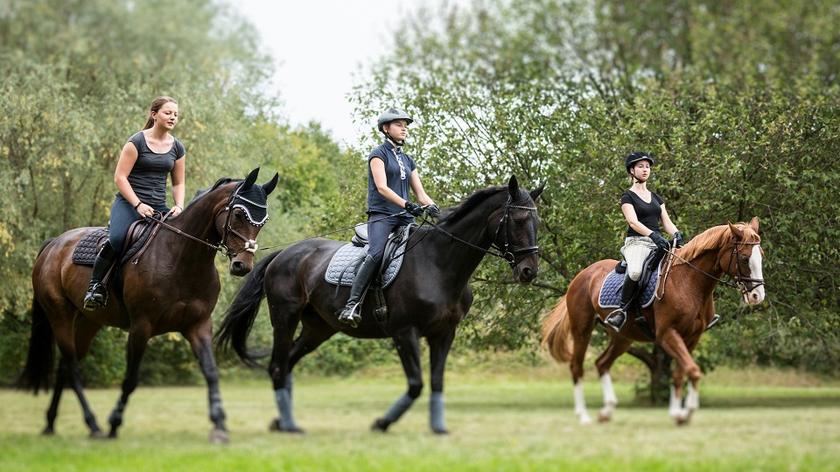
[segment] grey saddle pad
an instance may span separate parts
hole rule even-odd
[[[331,259],[325,274],[326,282],[336,285],[351,286],[357,271],[366,255],[368,245],[361,247],[349,243],[340,247]],[[403,227],[398,237],[398,245],[393,244],[393,238],[388,241],[385,250],[385,257],[388,263],[381,275],[383,289],[391,284],[398,274],[402,264],[403,256],[411,225]],[[396,258],[390,258],[389,255],[396,255]]]

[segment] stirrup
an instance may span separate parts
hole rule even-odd
[[[343,323],[349,325],[354,328],[356,328],[361,320],[361,314],[359,313],[360,305],[360,301],[353,304],[349,304],[343,308],[338,317],[338,320]]]
[[[620,332],[626,322],[628,316],[625,310],[621,308],[617,308],[607,315],[604,320],[605,324],[617,332]],[[620,317],[620,322],[614,320],[614,319]]]
[[[84,297],[83,304],[83,308],[87,311],[94,311],[95,309],[105,307],[107,304],[108,296],[107,289],[100,281],[90,286]]]
[[[714,314],[711,320],[706,327],[705,330],[709,330],[713,327],[720,321],[721,317],[719,314]]]

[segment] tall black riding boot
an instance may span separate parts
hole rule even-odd
[[[351,288],[350,296],[345,306],[338,315],[338,320],[355,328],[361,320],[361,311],[360,302],[363,295],[374,275],[376,274],[379,264],[374,258],[368,255],[357,272]]]
[[[609,314],[605,320],[605,323],[617,332],[621,330],[625,323],[627,318],[627,310],[633,299],[638,287],[638,281],[634,281],[629,277],[625,277],[624,283],[622,289],[620,307]]]
[[[100,307],[104,307],[107,302],[107,287],[101,282],[114,262],[115,252],[108,241],[106,242],[100,251],[95,260],[88,290],[84,298],[83,306],[85,310],[92,311]]]

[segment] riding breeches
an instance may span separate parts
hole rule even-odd
[[[633,236],[625,238],[625,245],[621,248],[621,252],[627,264],[626,276],[634,281],[638,281],[642,273],[645,261],[651,252],[655,251],[657,247],[649,237]]]
[[[393,232],[399,228],[409,224],[414,220],[401,216],[387,216],[386,214],[371,212],[368,218],[368,239],[369,243],[367,255],[371,257],[379,264],[383,256],[388,237]]]
[[[109,223],[109,243],[116,254],[122,254],[124,242],[129,226],[135,221],[142,219],[135,209],[125,199],[118,196],[114,201],[112,205]],[[163,207],[154,209],[164,214],[168,213],[169,209]]]

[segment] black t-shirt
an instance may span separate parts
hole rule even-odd
[[[167,177],[173,168],[176,160],[181,158],[186,154],[183,144],[175,137],[172,146],[166,153],[156,153],[149,148],[146,142],[144,133],[140,131],[132,136],[129,140],[137,149],[138,157],[128,176],[128,180],[134,192],[142,202],[155,208],[165,206],[166,200],[166,185]],[[117,197],[123,199],[122,195],[118,192]]]
[[[404,209],[387,200],[377,191],[370,167],[370,160],[377,158],[384,162],[387,186],[405,200],[409,200],[410,176],[416,167],[412,158],[403,152],[400,146],[393,146],[387,139],[383,144],[374,149],[368,157],[368,213],[380,213],[391,214],[400,212]],[[413,216],[409,215],[405,218],[413,221]]]
[[[655,193],[651,191],[651,200],[649,203],[644,201],[634,192],[627,190],[622,195],[620,201],[621,205],[630,203],[633,207],[640,223],[653,231],[661,233],[659,225],[661,214],[661,208],[664,203],[663,199]],[[628,224],[627,237],[638,236],[643,236],[634,230]]]

